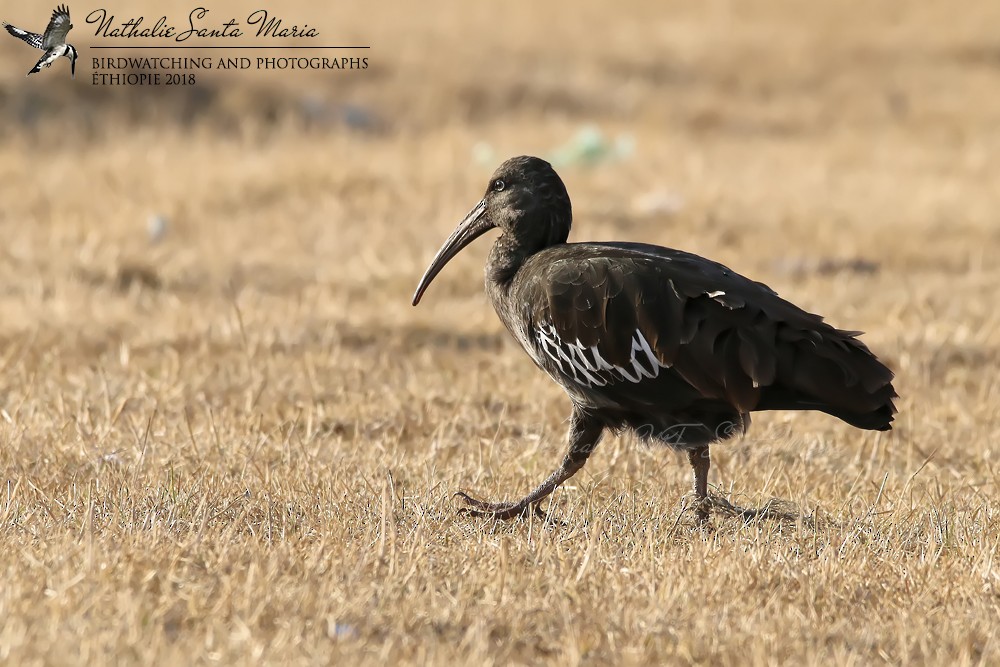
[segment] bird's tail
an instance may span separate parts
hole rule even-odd
[[[868,430],[888,431],[892,429],[892,424],[896,410],[890,398],[885,403],[876,409],[866,413],[859,413],[840,410],[821,409],[826,413],[839,418],[853,426]]]
[[[897,396],[891,385],[886,385],[883,391],[869,397],[872,407],[867,410],[861,410],[842,407],[830,402],[819,400],[813,397],[780,390],[770,390],[764,393],[755,411],[778,410],[812,410],[824,412],[838,418],[855,427],[868,430],[891,431],[896,409],[892,399]]]
[[[788,364],[779,370],[779,382],[763,391],[756,410],[818,410],[836,417],[858,428],[885,431],[890,430],[896,409],[893,400],[898,397],[892,383],[894,375],[857,337],[858,332],[847,332],[833,329],[805,336],[809,343],[801,347],[797,344],[791,345],[798,350],[784,361]]]

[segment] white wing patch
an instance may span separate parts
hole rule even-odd
[[[541,351],[550,359],[555,362],[560,372],[582,386],[589,387],[599,387],[623,381],[638,383],[644,379],[657,377],[661,368],[670,367],[658,360],[645,337],[638,329],[634,332],[631,340],[630,363],[625,366],[614,365],[603,358],[597,346],[586,347],[580,341],[568,342],[562,340],[554,326],[549,323],[535,328],[535,337]]]

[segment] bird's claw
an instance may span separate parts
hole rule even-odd
[[[689,494],[682,498],[682,513],[688,511],[693,511],[696,525],[703,527],[707,525],[713,504],[711,496],[699,497],[693,494]]]
[[[520,517],[526,517],[532,512],[543,520],[547,518],[545,512],[536,504],[526,503],[522,501],[514,503],[510,502],[490,503],[476,499],[461,491],[454,493],[455,497],[460,498],[467,506],[459,509],[459,514],[466,514],[476,517],[481,517],[508,520]]]

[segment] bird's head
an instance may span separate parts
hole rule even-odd
[[[556,244],[565,243],[571,227],[572,215],[570,199],[561,179],[549,163],[537,157],[521,156],[509,159],[499,166],[490,179],[483,197],[463,219],[435,256],[419,283],[413,298],[413,305],[417,305],[427,287],[448,262],[475,239],[491,229],[498,228],[521,253],[530,254]]]

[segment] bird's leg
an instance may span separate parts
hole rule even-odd
[[[710,467],[710,454],[708,445],[704,445],[688,451],[688,458],[693,470],[693,489],[696,505],[696,519],[701,525],[707,521],[709,512],[707,488],[708,474]]]
[[[517,502],[489,503],[471,497],[463,492],[455,493],[470,507],[460,510],[476,516],[484,516],[499,519],[510,519],[520,516],[526,516],[534,507],[534,512],[544,518],[545,514],[536,504],[581,469],[600,440],[604,427],[602,422],[574,406],[569,431],[569,448],[560,466],[543,482],[529,494]]]

